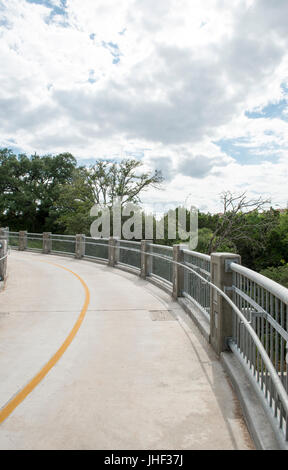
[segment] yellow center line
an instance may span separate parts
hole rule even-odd
[[[35,388],[44,378],[51,369],[52,369],[62,356],[75,337],[82,323],[88,308],[90,300],[90,293],[88,288],[86,284],[82,278],[77,274],[69,269],[63,266],[53,263],[48,262],[48,263],[63,269],[73,274],[81,283],[84,288],[85,294],[85,300],[82,309],[78,318],[72,329],[67,337],[61,346],[48,362],[44,366],[39,373],[34,376],[32,380],[9,401],[0,411],[0,423],[6,420],[9,415],[13,412],[18,405],[24,401],[24,400]]]

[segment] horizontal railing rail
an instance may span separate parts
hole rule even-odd
[[[5,255],[0,258],[0,261],[7,259],[8,255],[8,251]]]

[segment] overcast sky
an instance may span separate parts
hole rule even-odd
[[[162,170],[166,180],[162,191],[145,193],[144,202],[154,202],[181,203],[188,197],[201,210],[219,211],[219,192],[229,189],[237,193],[246,190],[250,196],[260,195],[271,198],[274,206],[286,207],[288,199],[287,186],[288,110],[288,0],[0,0],[0,146],[12,148],[17,152],[46,154],[69,151],[80,161],[89,164],[96,158],[118,159],[132,157],[142,160],[146,168]]]

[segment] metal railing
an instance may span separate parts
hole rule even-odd
[[[17,232],[8,232],[7,235],[8,243],[11,248],[18,248],[19,246],[19,233]]]
[[[191,301],[196,304],[206,317],[209,318],[210,314],[210,286],[200,278],[197,274],[200,274],[205,280],[210,281],[211,277],[211,266],[210,268],[211,260],[211,256],[188,250],[183,250],[183,262],[185,266],[191,268],[192,271],[185,269],[184,272],[184,277],[183,296],[187,298]]]
[[[231,349],[240,356],[262,392],[265,399],[286,439],[288,440],[288,367],[287,357],[288,339],[288,290],[271,280],[249,269],[237,264],[233,263],[229,266],[233,273],[233,303],[241,313],[241,317],[234,307],[233,310],[233,333],[230,343]],[[259,340],[261,347],[255,343],[255,334]]]
[[[42,251],[43,245],[43,236],[42,234],[34,233],[29,233],[29,237],[27,237],[27,250],[32,251]]]
[[[137,272],[145,277],[162,281],[172,293],[176,277],[182,272],[180,294],[193,306],[197,307],[214,330],[211,312],[216,292],[229,306],[233,322],[231,335],[225,339],[231,350],[241,362],[249,376],[256,385],[285,440],[288,441],[288,357],[287,353],[288,341],[288,290],[276,283],[234,262],[228,263],[232,274],[232,284],[226,289],[212,282],[212,261],[215,257],[181,248],[181,260],[175,259],[174,248],[149,243],[147,249],[143,250],[141,242],[122,240],[114,240],[115,244],[110,244],[109,239],[97,239],[85,237],[83,259],[105,261]],[[66,236],[50,234],[50,252],[57,254],[75,254],[77,250],[77,236]],[[42,249],[42,235],[27,233],[27,249],[38,251]],[[9,232],[9,242],[13,248],[21,249],[16,232]],[[149,260],[144,269],[143,259]]]
[[[162,245],[152,244],[151,243],[149,252],[151,257],[151,270],[148,274],[160,279],[165,282],[171,286],[173,278],[173,251],[172,247]]]
[[[141,246],[140,242],[129,241],[125,240],[119,240],[118,247],[118,255],[117,260],[118,264],[127,266],[139,270],[141,269]]]
[[[68,254],[75,253],[76,243],[76,237],[71,235],[63,235],[51,234],[50,240],[51,240],[51,253]],[[28,239],[29,241],[29,236]]]
[[[91,237],[86,237],[85,240],[85,253],[84,257],[89,259],[94,259],[103,261],[107,261],[108,259],[108,239],[95,239]]]

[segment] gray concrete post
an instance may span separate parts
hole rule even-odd
[[[75,252],[75,258],[78,259],[82,259],[85,255],[85,235],[83,234],[78,234],[76,235]]]
[[[44,232],[43,235],[43,252],[44,254],[48,254],[51,253],[52,247],[51,232]]]
[[[7,257],[5,257],[7,254],[8,249],[8,245],[7,240],[1,239],[0,242],[0,282],[5,281],[7,268]]]
[[[6,239],[8,242],[9,238],[9,229],[8,227],[4,228],[5,227],[1,227],[0,230],[0,242],[2,238],[3,239]]]
[[[151,273],[152,269],[152,256],[149,256],[149,255],[151,248],[151,241],[146,240],[142,240],[141,243],[141,269],[140,276],[143,280],[144,279]]]
[[[221,352],[228,350],[227,339],[232,337],[232,323],[233,315],[232,308],[216,290],[211,287],[210,304],[210,338],[212,347],[219,356]],[[223,291],[230,297],[232,297],[232,292],[231,288],[233,283],[233,277],[231,269],[229,267],[229,263],[233,262],[241,264],[241,257],[238,255],[230,253],[211,253],[211,282]]]
[[[119,239],[115,237],[111,237],[109,238],[108,247],[108,265],[112,267],[116,265],[119,259]]]
[[[172,297],[176,300],[177,298],[182,296],[182,294],[184,286],[184,269],[180,266],[176,264],[173,264],[173,286]],[[173,245],[173,261],[179,263],[183,262],[184,258],[183,250],[188,249],[188,245],[182,244],[176,244],[178,245]]]
[[[19,237],[18,250],[21,251],[25,251],[27,248],[27,231],[19,231]]]

